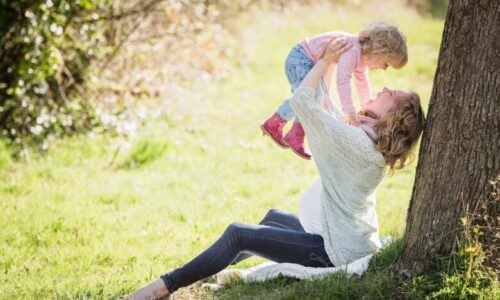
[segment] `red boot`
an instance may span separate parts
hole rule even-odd
[[[292,127],[285,136],[283,140],[297,155],[307,160],[311,159],[311,154],[305,149],[304,144],[305,133],[301,124],[299,123],[294,123]]]
[[[265,121],[265,123],[261,125],[261,129],[262,129],[264,135],[266,135],[270,136],[273,141],[279,146],[283,148],[288,148],[288,145],[283,142],[283,129],[286,124],[287,121],[282,118],[276,113],[270,117],[270,118]]]

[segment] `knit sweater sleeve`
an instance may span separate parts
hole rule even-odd
[[[318,163],[322,164],[319,160],[326,160],[322,163],[330,164],[332,163],[347,166],[362,166],[365,161],[373,161],[378,158],[373,156],[373,145],[371,142],[367,143],[369,139],[363,131],[359,127],[348,125],[323,109],[321,105],[321,99],[315,95],[315,91],[307,87],[300,87],[295,90],[294,94],[290,100],[290,104],[298,117],[306,133],[313,156]]]

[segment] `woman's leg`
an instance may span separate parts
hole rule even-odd
[[[296,215],[274,208],[269,210],[265,216],[259,223],[259,225],[264,225],[277,228],[287,229],[305,232],[305,231],[300,222],[300,221]],[[230,265],[234,265],[254,255],[247,252],[241,252]]]
[[[305,232],[305,231],[300,222],[300,221],[296,215],[277,209],[270,209],[265,216],[258,225],[265,225],[278,228],[287,229]]]
[[[187,286],[197,281],[217,273],[227,267],[242,251],[249,252],[276,262],[289,262],[314,267],[327,267],[332,265],[324,248],[323,238],[319,235],[298,231],[259,225],[249,225],[237,223],[232,223],[214,244],[191,261],[179,268],[161,276],[167,288],[171,293],[182,287]]]

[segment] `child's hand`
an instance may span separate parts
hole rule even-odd
[[[358,117],[356,113],[346,114],[346,123],[350,125],[360,125],[361,123],[361,122]]]

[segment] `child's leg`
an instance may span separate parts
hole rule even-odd
[[[284,137],[282,142],[290,147],[293,152],[299,156],[305,159],[311,159],[311,153],[306,149],[305,144],[305,132],[300,122],[299,118],[296,118],[291,128],[288,132]],[[321,101],[324,97],[323,89],[320,85],[316,90],[316,101]],[[321,82],[324,82],[323,78]]]
[[[281,118],[287,121],[287,122],[292,121],[295,119],[295,114],[293,110],[290,105],[288,100],[285,100],[280,106],[276,112]]]
[[[295,119],[296,124],[297,123],[301,123],[300,122],[294,112],[289,103],[289,101],[287,98],[278,109],[276,112],[279,116],[287,121],[291,121]],[[292,92],[292,94],[295,90],[300,84],[303,78],[296,82],[292,84],[291,83],[291,88]],[[316,95],[321,95],[325,96],[321,87],[316,88]],[[321,80],[324,81],[324,79]]]
[[[329,105],[327,106],[331,106],[331,101],[324,78],[322,76],[320,86],[319,85],[316,89],[316,99],[323,99],[326,97],[328,100]],[[295,119],[294,123],[300,123],[300,121],[293,111],[290,106],[291,113],[287,113],[290,115],[294,114],[292,115],[296,118]],[[292,91],[293,91],[300,85],[300,81],[294,88],[292,85]],[[286,104],[288,104],[288,108],[289,107],[288,100],[286,100],[280,107],[280,108]]]
[[[284,102],[273,115],[268,118],[261,126],[262,132],[270,137],[278,145],[283,148],[288,148],[288,145],[283,140],[283,129],[288,121],[293,121],[295,118],[295,114],[287,99]],[[286,60],[285,67],[285,72],[293,92],[312,67],[313,63],[300,45],[296,45],[290,52]]]
[[[271,117],[267,119],[261,127],[263,133],[269,135],[277,144],[283,148],[291,147],[294,152],[306,159],[310,159],[311,155],[304,149],[304,132],[295,114],[287,99]],[[293,94],[295,89],[299,86],[301,82],[312,68],[315,63],[309,57],[304,49],[300,45],[296,45],[291,51],[286,60],[285,67],[285,72]],[[292,128],[287,135],[288,136],[283,137],[283,129],[287,121],[294,121]]]
[[[293,93],[295,89],[299,86],[301,82],[314,65],[314,63],[304,50],[301,45],[295,45],[292,49],[287,58],[285,64],[285,72],[286,76],[291,88],[291,92]],[[293,110],[289,104],[288,100],[285,100],[281,106],[278,109],[276,113],[284,119],[288,121],[292,121],[296,116]]]

